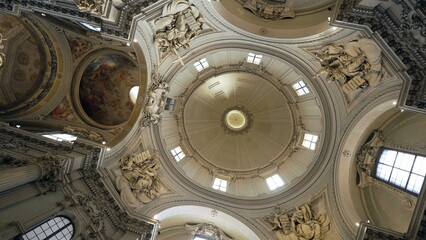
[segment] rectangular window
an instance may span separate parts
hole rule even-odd
[[[63,141],[72,142],[76,140],[77,138],[76,136],[68,134],[62,133],[55,133],[51,134],[44,134],[41,136],[52,139],[56,141]]]
[[[302,144],[303,146],[312,150],[315,150],[317,141],[318,141],[318,136],[306,133],[304,136],[304,139]]]
[[[306,85],[303,81],[300,81],[296,83],[293,86],[293,88],[296,92],[298,96],[301,96],[306,94],[310,92]]]
[[[225,192],[226,192],[227,186],[227,181],[223,179],[217,178],[215,178],[214,182],[212,188],[213,186],[213,189],[219,190]]]
[[[250,53],[248,53],[247,62],[257,64],[257,65],[261,63],[260,62],[263,56],[258,54]]]
[[[277,189],[279,187],[283,186],[284,184],[283,180],[280,178],[278,174],[276,174],[272,176],[267,178],[266,181],[268,186],[271,191]]]
[[[174,110],[174,106],[176,102],[176,99],[167,97],[166,102],[164,109],[168,111],[172,111]]]
[[[178,162],[184,158],[185,156],[185,155],[182,150],[180,146],[177,147],[171,150],[171,152],[176,161]]]
[[[408,153],[390,149],[383,149],[380,155],[377,165],[376,169],[375,176],[380,179],[407,190],[416,194],[419,194],[423,183],[426,172],[426,157],[414,154],[415,153]]]
[[[208,67],[209,67],[209,65],[206,59],[207,58],[204,58],[194,63],[194,66],[197,70],[199,72]]]

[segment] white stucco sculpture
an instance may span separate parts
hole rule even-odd
[[[279,20],[285,18],[295,18],[295,13],[293,9],[294,0],[281,1],[273,2],[265,0],[241,0],[243,8],[250,10],[254,14],[259,17],[268,20]]]
[[[4,68],[6,61],[6,57],[4,53],[0,52],[0,70]],[[0,50],[3,50],[4,48],[3,40],[4,41],[7,39],[4,39],[2,33],[0,33]]]
[[[364,38],[361,38],[357,40],[349,42],[343,45],[331,44],[323,47],[320,53],[315,54],[320,61],[322,67],[319,71],[318,74],[325,72],[328,74],[326,78],[328,82],[336,81],[347,95],[358,88],[364,88],[377,85],[383,76],[383,72],[381,62],[381,51],[378,45],[372,40]]]
[[[105,0],[74,0],[77,6],[81,11],[85,11],[101,15],[102,13],[103,15],[103,9],[105,2]]]
[[[159,168],[158,157],[156,152],[151,154],[148,150],[138,154],[133,154],[123,158],[120,161],[120,167],[123,176],[117,177],[116,182],[117,187],[120,192],[121,198],[131,206],[135,207],[141,203],[147,203],[156,197],[159,196],[160,182],[157,175],[157,171]]]
[[[271,230],[275,232],[276,236],[281,240],[322,240],[325,233],[328,232],[330,223],[329,217],[324,213],[320,214],[317,216],[311,208],[309,204],[305,203],[304,205],[300,206],[296,206],[294,211],[291,213],[283,213],[278,205],[275,207],[275,211],[270,215],[265,216],[264,219],[266,221],[272,226]]]
[[[169,91],[169,85],[167,82],[163,81],[162,77],[157,74],[159,73],[154,72],[152,78],[153,82],[148,91],[146,103],[144,109],[144,115],[142,119],[142,126],[148,126],[151,124],[157,124],[161,121],[163,112],[166,102]]]
[[[178,55],[177,50],[182,47],[188,50],[189,46],[189,42],[202,31],[205,20],[200,14],[198,9],[192,4],[191,4],[186,0],[173,0],[163,8],[162,16],[155,21],[154,23],[157,30],[154,39],[158,44],[161,52],[166,53],[170,51],[177,55]]]

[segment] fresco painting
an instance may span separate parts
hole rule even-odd
[[[74,112],[66,98],[64,98],[59,105],[55,107],[55,108],[48,116],[48,118],[60,120],[73,121],[75,120]]]
[[[129,118],[132,112],[134,105],[130,100],[129,96],[129,92],[132,87],[139,84],[139,71],[137,66],[125,56],[118,54],[109,54],[99,57],[91,62],[85,70],[81,79],[79,90],[79,96],[82,107],[87,115],[94,121],[102,125],[113,126],[126,122]]]

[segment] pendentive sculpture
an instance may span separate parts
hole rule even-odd
[[[157,73],[157,70],[154,70],[152,76],[153,82],[148,91],[147,97],[145,105],[143,112],[142,122],[142,126],[146,127],[152,124],[157,124],[161,121],[163,112],[166,102],[169,91],[169,84],[163,80],[162,76]]]
[[[243,8],[250,10],[254,14],[259,17],[268,20],[278,20],[286,18],[293,18],[296,16],[293,8],[294,0],[280,0],[282,1],[276,0],[244,0],[241,1]]]
[[[274,212],[264,217],[264,220],[268,222],[272,226],[271,229],[276,235],[280,240],[320,240],[324,239],[324,234],[329,231],[330,226],[330,220],[326,213],[322,213],[317,216],[308,203],[306,203],[301,206],[296,206],[294,211],[291,213],[283,213],[280,207],[276,206]]]
[[[159,179],[157,175],[157,171],[160,167],[157,153],[150,153],[149,151],[145,151],[138,154],[133,154],[123,158],[120,161],[120,165],[121,171],[125,179],[119,176],[116,180],[116,185],[119,191],[122,199],[130,205],[135,207],[141,203],[147,203],[159,195],[160,183]]]
[[[77,6],[81,11],[85,11],[101,15],[103,14],[103,6],[105,3],[105,1],[103,0],[74,0]]]
[[[204,19],[200,14],[198,9],[193,4],[189,4],[187,0],[175,0],[164,6],[162,16],[155,21],[154,23],[157,29],[156,33],[153,40],[158,43],[161,52],[166,53],[170,51],[179,56],[177,50],[182,47],[189,50],[189,42],[199,34],[204,28]]]
[[[383,77],[383,71],[381,63],[381,51],[378,45],[372,40],[364,38],[361,38],[357,40],[349,42],[343,45],[332,44],[324,46],[321,51],[315,54],[320,61],[322,68],[318,71],[318,75],[324,72],[328,74],[326,78],[327,82],[337,82],[343,89],[344,93],[349,94],[358,88],[364,88],[377,85]]]

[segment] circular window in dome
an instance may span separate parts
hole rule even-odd
[[[134,105],[131,100],[133,95],[137,97],[138,89],[135,85],[139,85],[139,69],[130,59],[123,55],[119,54],[107,54],[96,58],[85,69],[80,82],[79,92],[80,102],[85,113],[92,120],[101,125],[112,126],[124,123],[130,118]]]

